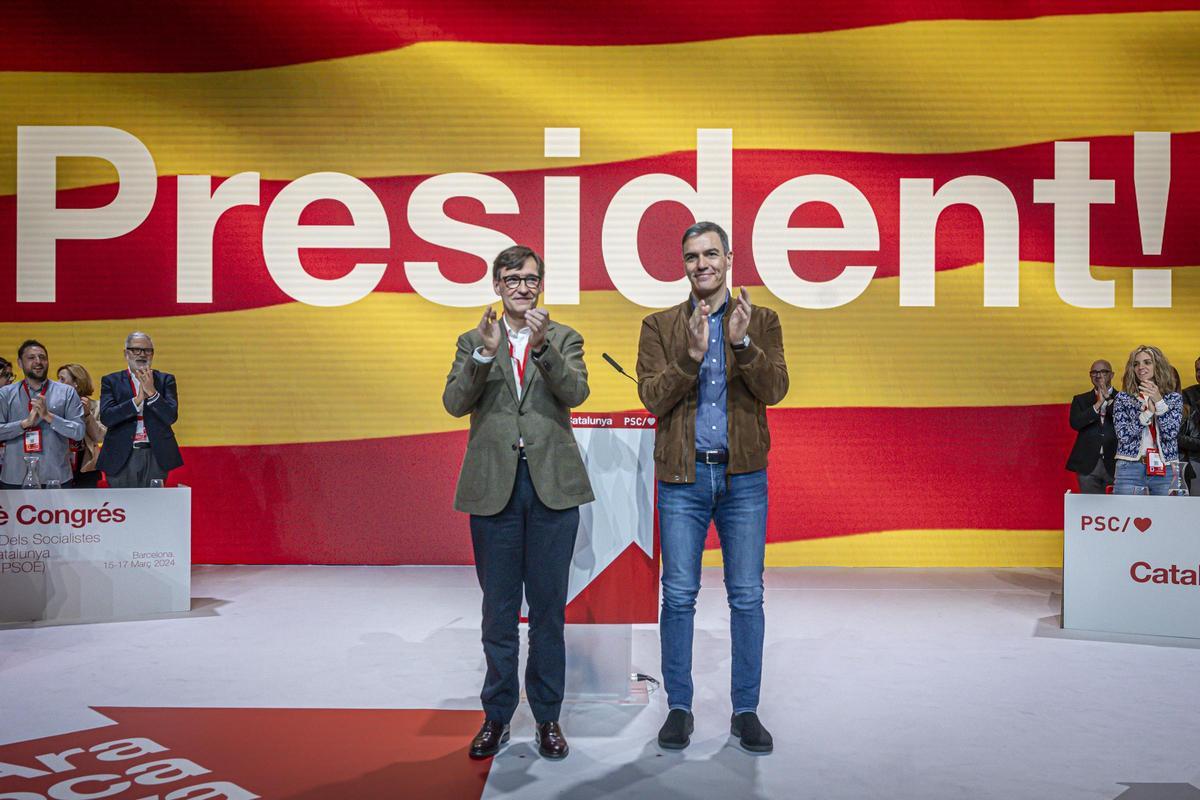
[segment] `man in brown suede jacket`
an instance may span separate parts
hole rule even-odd
[[[726,286],[732,256],[725,231],[713,222],[698,222],[684,233],[682,245],[685,270],[692,292],[681,305],[645,317],[641,330],[637,368],[640,396],[646,408],[658,417],[655,457],[663,570],[660,624],[662,670],[670,711],[657,740],[667,750],[687,747],[693,727],[691,662],[695,602],[700,585],[701,558],[710,521],[715,523],[720,537],[731,616],[733,733],[745,750],[758,753],[771,752],[774,741],[757,717],[764,637],[763,576],[768,494],[766,470],[770,441],[765,408],[783,400],[789,385],[778,315],[770,309],[753,306],[744,287],[735,301]]]

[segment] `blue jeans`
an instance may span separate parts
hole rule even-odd
[[[1132,494],[1132,488],[1136,486],[1147,486],[1151,495],[1167,496],[1171,483],[1171,466],[1167,465],[1167,474],[1163,476],[1147,476],[1146,471],[1146,466],[1140,462],[1134,462],[1117,459],[1115,469],[1115,477],[1113,493],[1119,495]]]
[[[731,695],[734,714],[758,709],[764,636],[763,575],[768,497],[768,484],[765,470],[730,476],[726,483],[726,465],[698,463],[695,484],[658,483],[658,506],[663,570],[660,627],[662,671],[670,709],[691,710],[694,688],[691,674],[695,603],[700,584],[701,558],[710,522],[716,522],[724,563],[724,578],[730,611],[732,648]]]

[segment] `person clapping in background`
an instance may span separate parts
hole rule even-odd
[[[23,381],[0,388],[0,440],[6,443],[3,467],[0,473],[0,488],[19,489],[24,481],[27,456],[38,458],[37,478],[42,483],[56,481],[65,488],[71,486],[72,476],[69,463],[69,440],[83,438],[84,430],[82,405],[74,388],[48,378],[48,350],[39,342],[27,339],[18,350],[18,361],[24,374]]]
[[[178,418],[178,399],[175,376],[152,369],[154,345],[148,334],[136,330],[126,338],[124,351],[127,368],[103,377],[100,404],[100,419],[107,429],[97,465],[105,474],[111,488],[143,488],[151,486],[153,481],[165,481],[169,471],[181,466],[183,461],[172,427]]]
[[[1157,347],[1142,345],[1131,352],[1125,368],[1122,389],[1114,404],[1114,419],[1118,440],[1114,490],[1115,494],[1133,494],[1136,487],[1145,487],[1152,495],[1168,495],[1171,482],[1168,465],[1178,460],[1178,438],[1182,421],[1182,396],[1176,389],[1171,367],[1162,351]]]
[[[72,488],[96,488],[102,473],[96,468],[100,446],[105,434],[105,429],[98,419],[99,404],[92,399],[94,384],[89,372],[80,364],[72,363],[60,366],[56,372],[60,382],[74,388],[79,395],[83,408],[83,420],[85,428],[85,434],[83,440],[70,440],[70,457],[74,483]]]

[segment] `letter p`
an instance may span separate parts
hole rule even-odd
[[[102,239],[118,237],[134,229],[144,221],[153,205],[157,187],[156,167],[149,152],[141,141],[126,131],[104,126],[19,126],[17,134],[17,253],[16,302],[53,302],[55,298],[56,274],[56,242],[60,239]],[[115,167],[118,175],[118,191],[111,203],[98,208],[56,208],[56,162],[63,157],[91,157],[104,159]]]

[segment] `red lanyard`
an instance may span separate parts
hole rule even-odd
[[[515,349],[510,339],[508,346],[510,357],[516,364],[518,383],[523,386],[523,382],[525,370],[529,354],[529,347],[527,343],[521,359],[517,360],[515,356]]]
[[[32,394],[30,391],[26,380],[22,380],[22,387],[28,398],[28,404],[27,411],[32,411]],[[38,392],[39,396],[45,397],[48,386],[48,381],[44,381],[42,385],[40,392]]]

